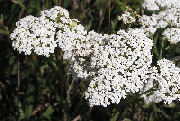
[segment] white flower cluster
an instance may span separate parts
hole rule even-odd
[[[85,50],[81,52],[80,53],[80,49],[81,49],[86,46],[87,43],[85,43],[87,34],[87,32],[82,25],[76,25],[71,28],[67,26],[65,26],[63,30],[59,30],[57,33],[56,37],[59,43],[59,47],[62,48],[62,49],[64,52],[63,58],[66,59],[70,58],[74,58],[74,56],[85,56],[83,55],[87,53],[83,53],[86,51]],[[79,52],[76,52],[77,51]]]
[[[148,10],[154,10],[152,11],[157,10],[158,10],[166,8],[180,8],[180,1],[178,0],[144,0],[143,7],[147,9]]]
[[[144,0],[144,3],[142,5],[143,7],[149,10],[159,10],[159,6],[157,4],[155,0]]]
[[[172,44],[177,44],[180,40],[179,36],[180,32],[179,30],[180,24],[180,0],[144,0],[143,7],[147,10],[149,10],[153,12],[152,16],[146,15],[142,16],[140,21],[143,25],[141,29],[143,29],[149,34],[154,34],[157,29],[162,28],[166,30],[161,34]],[[156,103],[163,101],[166,103],[170,104],[172,101],[180,98],[180,92],[179,94],[180,86],[180,69],[174,66],[176,65],[171,62],[171,61],[164,59],[157,61],[159,68],[159,74],[157,71],[158,69],[153,70],[157,72],[155,76],[154,80],[150,82],[147,83],[150,83],[146,85],[144,91],[149,91],[154,94],[147,95],[147,94],[143,95],[144,98],[146,102],[158,102]],[[155,90],[157,91],[150,91],[151,89]]]
[[[51,10],[47,10],[41,11],[41,15],[43,18],[47,18],[53,20],[53,22],[58,23],[60,22],[60,19],[62,23],[69,23],[69,21],[71,21],[69,17],[69,12],[65,9],[63,9],[63,8],[59,6],[54,6],[56,7],[49,9]],[[59,24],[62,25],[64,24]]]
[[[169,9],[161,11],[157,14],[154,14],[154,12],[151,16],[143,15],[140,21],[144,27],[157,28],[163,28],[167,27],[167,25],[173,26],[176,27],[180,27],[180,21],[179,23],[180,17],[179,19],[180,15],[180,9],[172,8],[170,9]]]
[[[176,43],[180,42],[180,29],[178,28],[167,28],[163,33],[164,37],[168,39],[168,41],[172,44],[178,44]]]
[[[88,32],[88,33],[85,39],[85,40],[77,42],[75,46],[76,49],[75,50],[73,54],[74,54],[74,59],[73,59],[74,61],[75,59],[74,64],[72,67],[74,72],[77,73],[77,77],[81,78],[85,78],[85,79],[90,76],[93,76],[97,70],[98,69],[93,68],[91,64],[94,64],[92,63],[91,62],[92,59],[90,58],[99,47],[102,44],[102,40],[107,39],[101,34],[99,34],[93,31],[92,31]]]
[[[49,56],[49,53],[54,53],[54,48],[57,47],[57,43],[54,38],[55,30],[54,25],[55,24],[47,19],[44,19],[31,16],[27,16],[16,23],[17,28],[16,28],[10,36],[11,39],[14,40],[12,44],[12,46],[20,52],[24,52],[26,55],[30,55],[33,50],[36,54],[41,55]]]
[[[72,29],[73,29],[73,33],[76,30],[72,27],[76,26],[77,20],[69,18],[69,12],[61,7],[57,6],[55,6],[55,7],[49,10],[45,10],[41,12],[41,16],[39,17],[28,16],[19,20],[16,24],[16,27],[12,34],[11,32],[10,38],[15,41],[13,41],[12,46],[20,52],[20,53],[23,52],[27,55],[29,55],[33,52],[39,55],[43,55],[47,57],[52,53],[54,53],[54,50],[58,45],[61,46],[61,41],[66,41],[68,40],[56,39],[56,31],[58,31],[58,35],[60,35],[65,36],[65,34],[71,35],[72,33],[71,28]],[[70,31],[71,33],[67,33]],[[76,27],[77,28],[79,29],[79,27]],[[62,38],[65,39],[67,38]]]
[[[180,27],[180,0],[144,0],[143,7],[148,10],[152,10],[153,11],[158,10],[158,13],[157,11],[150,16],[144,14],[140,20],[143,26],[141,27],[147,31],[147,34],[154,34],[158,27],[159,28],[165,28],[169,27],[178,28]],[[169,34],[169,33],[166,32],[162,35],[168,36],[170,35]],[[173,34],[170,34],[171,35],[175,35],[173,38],[177,37],[177,35]],[[172,40],[168,39],[168,41],[172,42]],[[167,30],[170,32],[172,31]],[[168,34],[169,35],[165,35],[166,34]],[[177,41],[177,38],[176,39]]]
[[[174,100],[178,99],[180,102],[180,72],[180,68],[176,67],[172,62],[166,59],[162,59],[157,62],[160,69],[160,74],[158,74],[157,79],[158,88],[152,94],[148,96],[144,96],[146,102],[155,102],[157,103],[163,101],[166,103],[170,104]]]
[[[152,57],[151,51],[153,44],[152,40],[148,39],[142,31],[138,29],[131,29],[127,31],[121,30],[116,34],[108,35],[104,35],[106,40],[101,40],[102,44],[97,48],[96,48],[91,56],[91,68],[96,68],[97,72],[94,74],[94,78],[91,80],[90,84],[86,93],[86,98],[88,98],[91,106],[96,105],[101,105],[105,106],[105,107],[111,103],[119,103],[122,98],[126,98],[126,95],[131,92],[133,93],[138,92],[142,89],[149,79],[153,78],[152,77],[153,70],[151,69]]]
[[[135,11],[131,8],[128,6],[127,6],[125,11],[124,12],[121,16],[118,16],[118,20],[122,20],[124,23],[125,24],[130,24],[135,23],[138,18],[140,18],[140,14],[139,16],[136,11]]]
[[[180,70],[168,60],[162,60],[158,61],[158,65],[160,68],[160,75],[156,67],[152,67],[152,55],[151,51],[153,46],[153,40],[146,37],[145,32],[148,31],[156,31],[155,29],[159,27],[164,28],[169,24],[163,21],[166,18],[163,12],[158,14],[162,14],[160,17],[157,15],[143,17],[142,22],[145,28],[136,29],[120,30],[115,34],[107,35],[109,34],[100,34],[93,31],[88,32],[82,25],[78,24],[78,20],[70,18],[68,11],[60,7],[57,6],[49,10],[42,11],[40,17],[27,16],[16,23],[16,27],[10,37],[13,41],[12,46],[20,52],[24,52],[27,56],[33,52],[39,55],[50,56],[51,53],[54,53],[54,48],[59,47],[64,51],[63,58],[68,60],[72,63],[71,71],[76,74],[78,78],[82,78],[88,80],[90,79],[90,83],[88,88],[85,93],[85,98],[89,100],[90,106],[97,105],[103,105],[105,107],[111,103],[119,103],[121,99],[126,97],[129,93],[143,93],[153,88],[157,82],[158,84],[157,92],[156,90],[151,96],[144,95],[147,102],[153,101],[157,102],[162,101],[169,103],[178,98],[179,99],[180,78],[179,74]],[[174,29],[170,30],[168,29],[163,33],[167,39],[172,39],[170,43],[175,43],[180,39],[177,39],[179,31],[179,29]],[[135,22],[135,18],[131,18],[129,11],[122,15],[123,22],[128,23]],[[150,29],[145,27],[150,25]],[[159,21],[160,25],[156,25]],[[163,18],[161,23],[161,17]],[[171,38],[175,36],[176,38]]]
[[[118,20],[124,20],[122,21],[126,24],[134,23],[136,20],[133,16],[132,17],[128,11],[125,11],[125,13],[118,17]]]

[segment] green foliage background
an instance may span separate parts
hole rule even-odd
[[[26,56],[24,54],[20,54],[12,48],[11,44],[12,42],[9,38],[9,33],[11,33],[15,27],[15,23],[21,18],[27,15],[39,16],[41,10],[52,8],[56,5],[59,5],[69,10],[71,18],[76,18],[85,26],[87,30],[94,30],[101,33],[114,33],[121,28],[126,28],[121,21],[117,21],[117,17],[125,10],[125,5],[128,5],[141,14],[141,4],[142,0],[0,0],[0,79],[0,121],[180,121],[180,104],[177,100],[170,105],[166,105],[161,103],[157,104],[152,103],[150,104],[145,104],[138,94],[130,95],[126,100],[122,100],[119,104],[112,104],[106,108],[100,106],[96,106],[90,109],[88,102],[84,99],[84,95],[83,93],[89,82],[84,82],[79,80],[75,80],[70,76],[67,75],[67,70],[69,66],[67,62],[63,61],[62,57],[62,53],[60,50],[56,50],[56,55],[49,58],[34,55]],[[158,30],[153,37],[156,46],[152,49],[155,56],[154,61],[155,61],[163,57],[176,61],[178,65],[180,53],[180,45],[169,45],[167,41],[162,40],[161,36],[162,30]]]

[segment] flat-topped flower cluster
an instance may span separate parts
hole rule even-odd
[[[158,28],[162,28],[166,29],[163,33],[162,35],[172,44],[176,44],[179,42],[180,42],[179,34],[180,28],[180,0],[144,0],[143,6],[145,10],[151,11],[152,13],[152,15],[143,15],[140,21],[142,24],[144,29],[152,34],[156,33],[155,32]]]
[[[49,10],[45,10],[41,12],[41,16],[40,17],[28,16],[21,19],[16,23],[16,27],[13,32],[12,34],[11,32],[10,38],[15,41],[13,41],[12,46],[20,52],[20,53],[23,52],[27,55],[29,55],[33,52],[37,54],[38,55],[50,56],[51,53],[54,53],[54,49],[59,45],[61,44],[62,39],[57,39],[56,36],[66,36],[66,34],[73,36],[74,35],[70,35],[73,33],[72,31],[76,31],[76,28],[78,33],[80,29],[78,27],[74,28],[74,24],[76,24],[78,20],[74,19],[70,19],[69,14],[69,12],[61,7],[57,6]],[[71,31],[71,34],[67,32]],[[76,36],[78,35],[77,33]]]
[[[144,94],[143,96],[146,102],[152,102],[150,101],[158,102],[163,101],[166,103],[170,103],[174,100],[179,99],[180,81],[180,69],[176,67],[173,63],[165,59],[159,60],[157,63],[158,67],[152,67],[152,56],[153,40],[149,39],[145,34],[146,30],[142,28],[138,29],[119,30],[116,34],[107,35],[109,34],[102,34],[92,31],[87,32],[87,30],[80,24],[78,24],[78,20],[70,18],[68,11],[60,7],[57,6],[49,10],[45,10],[41,12],[41,16],[39,17],[28,16],[19,20],[16,24],[16,28],[10,36],[13,41],[12,46],[20,52],[23,52],[27,55],[34,53],[38,55],[42,55],[47,57],[54,53],[54,48],[59,47],[64,51],[63,58],[71,61],[71,72],[75,73],[77,77],[90,82],[89,86],[85,93],[85,98],[89,100],[90,106],[99,105],[107,106],[111,103],[119,103],[122,98],[126,98],[129,93],[137,93]],[[151,89],[156,90],[151,95],[145,93]],[[167,39],[171,39],[171,37],[165,34]],[[174,33],[179,32],[174,29]],[[122,16],[128,16],[124,15],[130,13],[126,13]],[[175,43],[173,39],[171,43]]]
[[[86,94],[86,98],[89,99],[91,105],[101,105],[106,106],[112,103],[119,103],[122,98],[126,98],[126,95],[131,92],[133,93],[138,92],[142,89],[149,79],[152,78],[152,71],[151,67],[152,59],[151,51],[153,44],[152,40],[148,39],[142,31],[138,29],[131,29],[127,31],[122,30],[118,31],[117,34],[108,35],[104,35],[106,40],[101,40],[102,44],[97,48],[96,47],[91,57],[91,68],[96,68],[97,70],[93,77],[95,77],[91,81]]]
[[[151,95],[147,96],[148,95],[143,95],[144,98],[147,103],[150,102],[154,102],[158,103],[159,102],[164,101],[164,103],[168,103],[169,104],[173,102],[171,101],[178,99],[180,102],[180,92],[179,94],[180,88],[180,68],[176,67],[172,62],[166,59],[161,59],[163,60],[159,60],[157,63],[160,69],[160,73],[158,75],[157,73],[157,78],[156,83],[158,86],[158,88],[152,86],[152,88],[156,89]]]

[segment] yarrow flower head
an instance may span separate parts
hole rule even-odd
[[[173,102],[172,101],[177,99],[180,100],[180,68],[176,67],[175,64],[170,61],[166,59],[162,59],[157,62],[157,63],[160,69],[159,72],[160,72],[157,77],[157,83],[156,83],[158,87],[155,87],[153,88],[157,90],[152,93],[154,94],[148,95],[150,96],[144,95],[145,100],[147,103],[151,102],[155,102],[157,103],[162,101],[169,104]]]
[[[150,35],[155,33],[155,31],[159,28],[164,28],[162,29],[169,28],[178,28],[176,29],[167,29],[164,33],[165,38],[167,38],[169,42],[174,44],[177,43],[178,39],[178,37],[174,30],[177,30],[180,26],[180,1],[178,0],[144,0],[143,7],[147,10],[153,11],[152,15],[143,15],[140,21],[142,24],[142,29],[146,30],[147,35],[150,36]],[[172,38],[168,37],[172,35]],[[154,12],[155,11],[157,12]],[[171,33],[168,33],[169,32]]]
[[[55,6],[55,7],[48,10],[41,11],[41,16],[46,17],[54,21],[55,22],[59,21],[57,19],[63,20],[64,19],[69,19],[70,17],[69,16],[69,12],[65,9],[59,6]],[[67,21],[63,21],[64,23]]]
[[[148,10],[154,10],[152,11],[157,10],[158,10],[166,8],[180,8],[180,5],[179,0],[144,0],[143,7],[147,9]]]
[[[118,20],[124,20],[122,21],[126,24],[130,24],[136,22],[136,19],[141,17],[139,16],[141,15],[138,15],[136,11],[134,11],[129,7],[127,7],[123,14],[120,16],[118,16]]]
[[[62,41],[62,37],[57,39],[55,38],[58,29],[58,34],[62,31],[67,31],[63,34],[67,34],[69,35],[73,34],[76,24],[78,21],[75,19],[70,19],[69,16],[69,12],[61,7],[57,6],[55,6],[55,7],[49,10],[45,10],[41,12],[41,16],[40,17],[28,16],[19,20],[16,24],[16,27],[12,34],[11,32],[10,38],[13,40],[12,46],[20,52],[20,53],[23,52],[27,55],[29,55],[33,52],[37,54],[37,55],[50,56],[51,53],[54,53],[54,50],[58,45],[61,46],[59,43]],[[64,39],[66,39],[67,38],[63,38]],[[66,41],[67,40],[63,40],[64,41]]]
[[[152,40],[148,39],[141,30],[137,29],[131,29],[127,31],[120,30],[117,35],[114,34],[110,35],[104,35],[106,40],[101,40],[102,43],[96,49],[91,56],[91,63],[90,68],[95,68],[98,70],[94,74],[93,78],[90,83],[90,84],[86,93],[86,97],[89,101],[91,106],[96,105],[101,105],[105,106],[105,107],[111,103],[119,103],[122,98],[126,98],[126,95],[131,92],[133,93],[138,92],[144,87],[144,85],[151,77],[152,70],[151,69],[152,58],[151,51],[153,44]]]
[[[180,29],[178,28],[167,28],[163,33],[164,36],[167,40],[168,38],[168,41],[172,44],[178,44],[176,43],[180,42]]]
[[[118,17],[118,20],[123,20],[124,23],[127,24],[133,23],[137,20],[133,17],[132,17],[128,11],[125,11],[125,13]]]
[[[80,25],[76,25],[72,27],[67,26],[69,25],[64,26],[64,28],[59,30],[60,31],[58,31],[56,36],[59,44],[59,47],[64,51],[64,55],[63,58],[66,59],[70,58],[74,58],[74,56],[83,56],[82,53],[80,54],[80,52],[75,52],[77,51],[81,51],[79,50],[87,45],[84,43],[86,40],[86,38],[87,32],[83,26],[79,24]],[[83,54],[85,51],[84,49]]]
[[[10,37],[13,41],[12,46],[20,52],[20,53],[23,52],[27,55],[30,55],[32,51],[39,55],[43,55],[48,57],[50,53],[54,53],[54,48],[57,47],[57,43],[54,38],[55,32],[54,23],[50,21],[47,19],[43,19],[35,17],[34,17],[30,15],[22,19],[16,23],[16,27],[12,34],[11,33]]]

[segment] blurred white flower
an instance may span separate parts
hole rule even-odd
[[[136,21],[135,17],[134,17],[127,11],[125,11],[125,13],[118,17],[118,20],[124,20],[122,21],[126,24],[134,23]]]

